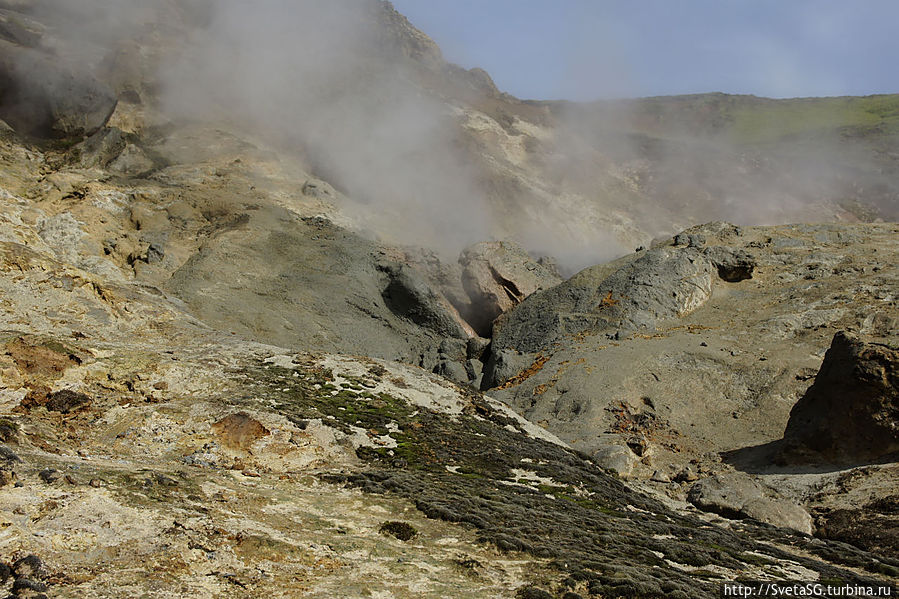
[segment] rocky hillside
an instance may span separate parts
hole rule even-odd
[[[497,90],[486,73],[448,64],[434,43],[386,3],[298,3],[288,12],[187,0],[125,3],[0,0],[0,589],[18,597],[223,597],[709,597],[722,581],[799,579],[889,583],[899,579],[899,415],[897,405],[899,230],[895,219],[895,97],[774,102],[717,95],[581,105],[521,101]],[[756,225],[809,218],[830,224]]]

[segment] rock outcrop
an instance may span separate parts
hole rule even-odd
[[[808,512],[797,505],[777,495],[773,490],[764,487],[745,474],[729,473],[704,479],[696,483],[691,487],[687,497],[689,501],[702,510],[716,513],[728,518],[750,518],[780,527],[790,528],[808,534],[813,532],[812,519]]]
[[[813,384],[793,408],[784,435],[786,450],[784,458],[788,461],[838,463],[863,463],[896,456],[899,451],[899,347],[895,344],[878,343],[846,332],[838,332],[834,337]]]
[[[491,325],[497,317],[513,308],[535,292],[555,286],[563,281],[558,274],[531,257],[523,248],[514,242],[481,242],[465,249],[458,260],[463,268],[462,285],[472,301],[471,316],[473,327],[485,336],[489,336]]]
[[[530,297],[514,310],[505,315],[495,324],[494,350],[515,349],[522,352],[534,352],[549,348],[564,337],[590,331],[612,330],[617,331],[653,330],[659,320],[686,315],[704,303],[712,293],[713,265],[703,254],[693,249],[656,248],[628,260],[610,274],[607,267],[589,268],[557,286]]]
[[[9,42],[0,40],[0,117],[21,134],[40,138],[57,139],[76,139],[93,134],[106,124],[115,109],[117,101],[112,91],[87,71],[36,50],[15,45]]]
[[[411,268],[401,265],[388,265],[383,268],[389,279],[382,295],[389,308],[397,314],[442,336],[467,339],[477,335],[462,318],[454,306],[441,294],[432,288],[422,276],[414,272]]]

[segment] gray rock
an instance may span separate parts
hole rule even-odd
[[[899,346],[873,342],[845,332],[838,332],[834,337],[813,384],[793,408],[784,434],[785,450],[782,459],[792,462],[826,462],[853,463],[877,460],[899,451]]]
[[[433,372],[446,378],[458,384],[464,385],[469,383],[470,379],[466,368],[462,363],[447,360],[443,360],[438,363]]]
[[[483,372],[483,363],[478,360],[474,359],[470,359],[465,362],[465,368],[468,375],[468,380],[471,381],[478,379],[482,376]]]
[[[471,359],[476,359],[480,360],[490,345],[490,340],[482,337],[475,336],[470,338],[467,343],[467,357]]]
[[[703,248],[706,243],[706,239],[704,235],[697,233],[692,234],[680,233],[674,237],[674,242],[675,246],[685,246],[693,248]]]
[[[138,147],[132,144],[127,144],[117,158],[110,163],[108,168],[112,171],[118,173],[131,176],[139,176],[147,174],[155,168],[154,162]]]
[[[480,389],[485,390],[490,389],[501,385],[515,376],[534,362],[535,354],[522,354],[513,350],[506,349],[498,352],[492,352],[483,370],[483,377]]]
[[[693,485],[688,494],[688,500],[701,510],[716,513],[728,518],[737,519],[750,518],[780,527],[793,529],[808,534],[813,532],[811,516],[802,508],[783,498],[777,496],[769,489],[764,488],[748,475],[737,473],[728,473],[701,480]]]
[[[85,168],[96,167],[104,167],[117,158],[122,152],[127,144],[124,134],[120,129],[113,127],[105,127],[89,137],[75,147],[80,153],[80,165]]]
[[[593,452],[592,456],[598,465],[608,471],[614,472],[620,477],[625,478],[630,476],[639,460],[629,448],[619,445],[606,445],[600,447]]]
[[[717,268],[719,277],[723,280],[730,282],[737,282],[752,278],[752,274],[756,265],[754,257],[744,250],[730,248],[719,246],[706,248],[703,253]]]
[[[652,475],[650,479],[651,481],[663,483],[668,483],[672,481],[669,476],[663,472],[659,470],[655,470]]]
[[[488,333],[491,324],[496,317],[517,305],[528,296],[541,289],[546,289],[560,283],[562,279],[558,275],[555,270],[536,261],[521,247],[511,242],[482,242],[469,247],[462,252],[459,261],[463,268],[462,283],[471,300],[476,321],[472,324],[478,332]]]
[[[467,350],[468,342],[466,339],[452,338],[447,338],[440,342],[438,349],[439,354],[445,355],[447,359],[462,362],[467,359]]]
[[[399,265],[385,267],[388,278],[388,283],[382,295],[387,305],[395,313],[439,334],[460,339],[467,339],[470,335],[457,311],[445,298],[431,287],[424,278],[418,275],[410,268]]]
[[[521,352],[534,352],[547,349],[567,335],[613,329],[633,330],[654,328],[658,320],[685,315],[703,304],[711,294],[713,267],[710,261],[697,250],[660,247],[617,262],[618,268],[609,273],[609,266],[590,267],[554,288],[534,294],[513,310],[499,318],[494,327],[493,352],[513,348]]]
[[[0,89],[4,90],[0,103],[0,117],[21,134],[42,138],[77,138],[91,135],[104,126],[114,111],[117,101],[113,91],[77,66],[68,64],[56,57],[0,40]]]

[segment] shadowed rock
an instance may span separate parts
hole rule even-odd
[[[462,283],[477,313],[475,328],[484,334],[488,333],[491,324],[496,317],[521,303],[525,298],[537,291],[557,285],[562,279],[553,271],[532,258],[523,248],[513,242],[483,242],[470,246],[464,250],[459,260],[463,268]]]
[[[0,117],[21,134],[47,139],[76,138],[91,135],[105,125],[114,111],[117,101],[112,91],[89,74],[54,58],[32,49],[22,47],[0,40]]]
[[[392,265],[385,268],[388,278],[388,283],[382,295],[389,308],[396,314],[406,318],[441,335],[456,338],[466,339],[475,335],[471,329],[448,300],[430,286],[424,279],[409,268],[399,265]]]
[[[853,463],[878,460],[899,451],[899,350],[893,345],[868,342],[847,332],[840,332],[835,335],[814,383],[792,409],[784,435],[785,447],[784,460],[798,462],[820,462]]]

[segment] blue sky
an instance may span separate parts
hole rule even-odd
[[[603,97],[627,97],[723,91],[773,97],[856,95],[899,92],[899,0],[392,0],[395,7],[441,46],[447,59],[466,67],[481,66],[491,74],[500,89],[522,98],[588,100]]]

